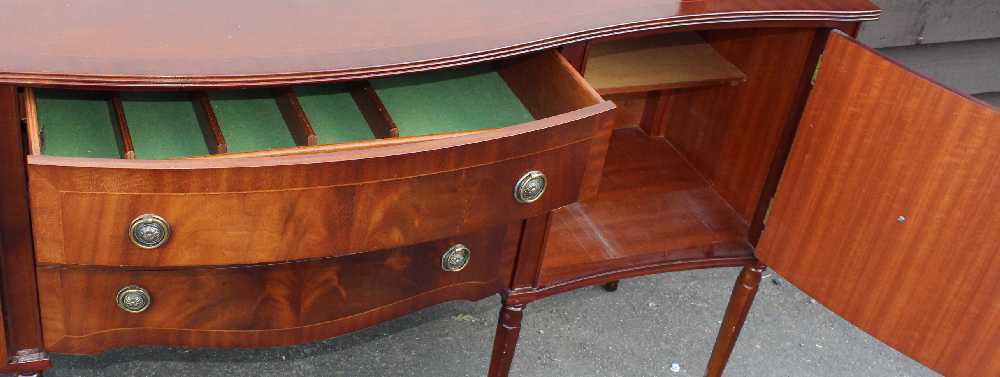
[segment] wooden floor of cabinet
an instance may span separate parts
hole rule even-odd
[[[748,225],[738,214],[686,160],[663,137],[650,137],[639,128],[625,128],[614,131],[598,195],[592,200],[566,206],[553,213],[539,280],[541,288],[596,276],[623,273],[631,269],[667,264],[708,260],[739,265],[753,259],[753,248],[747,240]]]

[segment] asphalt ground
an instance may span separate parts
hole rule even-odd
[[[670,273],[622,281],[619,291],[610,294],[598,287],[585,288],[535,302],[527,307],[511,376],[521,377],[702,376],[738,269],[718,269]],[[54,366],[45,376],[321,376],[485,376],[500,302],[496,296],[476,302],[452,302],[435,306],[365,330],[321,342],[289,347],[239,350],[136,347],[110,351],[96,357],[53,355]],[[938,375],[904,356],[841,319],[768,270],[725,375],[730,376],[934,376]]]

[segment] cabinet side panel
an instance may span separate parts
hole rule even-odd
[[[798,287],[852,323],[918,361],[948,376],[1000,376],[1000,247],[1000,113],[989,106],[963,96],[915,74],[841,34],[832,33],[825,51],[819,76],[805,110],[757,256]]]
[[[17,88],[10,86],[0,86],[0,152],[0,278],[3,290],[2,301],[6,332],[6,350],[11,353],[28,349],[42,349],[42,344],[30,220],[28,206],[24,141],[22,131]]]
[[[704,32],[704,37],[724,57],[739,67],[747,75],[747,81],[738,85],[678,90],[673,92],[669,108],[663,107],[665,136],[701,173],[748,223],[752,220],[767,176],[784,128],[790,124],[789,117],[802,94],[799,88],[807,68],[806,64],[816,29],[759,29],[755,30],[725,30]]]

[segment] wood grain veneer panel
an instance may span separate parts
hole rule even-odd
[[[253,263],[345,254],[420,242],[519,218],[531,217],[576,200],[590,149],[590,140],[599,129],[601,114],[611,108],[606,102],[587,109],[523,125],[448,139],[312,155],[261,158],[188,160],[182,161],[139,161],[116,168],[98,168],[92,164],[111,160],[66,160],[36,155],[30,168],[35,237],[40,262],[109,265],[188,265]],[[157,253],[142,252],[129,245],[125,233],[131,218],[147,212],[160,213],[175,227],[172,240]],[[517,204],[512,196],[514,182],[529,170],[543,170],[550,178],[550,185],[542,199],[529,205]],[[188,253],[181,250],[202,250],[212,244],[213,253]]]
[[[721,56],[695,32],[689,32],[592,42],[589,50],[586,75],[587,80],[601,95],[645,92],[659,90],[727,84],[734,84],[745,79],[745,75],[734,65]]]
[[[444,301],[461,299],[476,300],[499,292],[508,285],[520,232],[520,222],[495,226],[473,233],[402,248],[377,251],[344,257],[268,265],[170,270],[77,269],[54,266],[39,269],[46,348],[52,352],[93,354],[117,347],[140,345],[173,345],[211,347],[260,347],[295,344],[323,339],[364,328]],[[127,313],[117,307],[114,298],[119,288],[133,284],[145,287],[151,296],[151,306],[143,313]],[[441,267],[442,254],[457,242],[471,249],[470,263],[459,272],[444,272]],[[87,316],[73,315],[85,311]]]
[[[844,318],[921,363],[949,376],[1000,376],[1000,252],[1000,111],[947,89],[902,67],[840,34],[830,35],[816,86],[811,93],[757,256],[788,280]]]
[[[714,257],[719,259],[750,256],[750,249],[746,237],[747,225],[696,171],[692,169],[664,139],[648,137],[638,128],[616,129],[612,137],[599,194],[590,201],[572,204],[554,211],[549,221],[551,225],[545,249],[540,281],[542,287],[579,278],[669,261],[700,260]]]
[[[54,193],[55,203],[36,202],[40,211],[37,222],[38,262],[114,266],[184,266],[261,263],[340,255],[400,246],[458,234],[490,225],[538,215],[576,200],[589,144],[584,140],[555,150],[526,155],[465,169],[387,180],[307,187],[297,189],[191,193],[150,193],[62,191]],[[130,244],[127,230],[132,219],[144,213],[156,213],[171,223],[171,239],[167,244],[153,251],[138,248]],[[546,172],[550,183],[542,199],[529,205],[517,204],[512,197],[514,184],[523,173],[538,169]],[[40,181],[35,187],[54,184],[40,172],[31,176]],[[239,178],[254,179],[269,174],[263,170]],[[304,174],[320,174],[328,170],[318,167]],[[52,223],[44,222],[48,215],[54,216]],[[50,213],[41,208],[59,212]]]
[[[747,81],[739,85],[677,90],[666,94],[670,106],[662,106],[659,110],[664,112],[661,125],[653,125],[653,129],[662,129],[666,137],[694,167],[737,212],[748,222],[753,218],[768,173],[784,128],[790,124],[789,117],[801,93],[798,89],[806,71],[810,69],[806,63],[815,33],[815,29],[760,29],[756,30],[730,30],[705,32],[704,37],[721,55],[741,69],[747,75]]]
[[[556,116],[580,108],[591,106],[604,101],[569,61],[560,54],[550,51],[519,59],[514,59],[496,64],[498,72],[512,91],[534,118],[544,118]],[[592,139],[584,178],[580,188],[580,200],[586,200],[596,195],[613,124],[608,117],[604,117],[599,129]]]
[[[0,82],[39,83],[69,85],[168,86],[218,86],[241,87],[300,83],[318,80],[347,80],[457,66],[532,52],[629,31],[699,26],[706,27],[760,26],[752,22],[815,27],[834,23],[876,19],[880,11],[867,0],[717,0],[695,1],[659,0],[593,0],[582,3],[575,0],[476,2],[443,0],[352,3],[350,7],[326,2],[280,2],[255,1],[238,9],[227,3],[209,3],[191,0],[145,3],[142,7],[125,6],[115,1],[97,3],[73,0],[66,2],[18,2],[5,9],[8,42],[0,53]],[[381,25],[376,31],[369,26],[376,21]]]

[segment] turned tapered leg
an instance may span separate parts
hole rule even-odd
[[[609,282],[604,284],[603,287],[605,291],[610,292],[614,292],[618,290],[619,285],[619,281],[617,280],[615,281]]]
[[[489,370],[488,377],[507,377],[511,366],[520,330],[521,322],[523,315],[524,304],[518,305],[504,305],[500,312]]]
[[[743,268],[735,283],[719,333],[711,355],[705,375],[709,377],[721,377],[752,304],[759,286],[761,275],[766,266],[760,265],[752,265]]]

